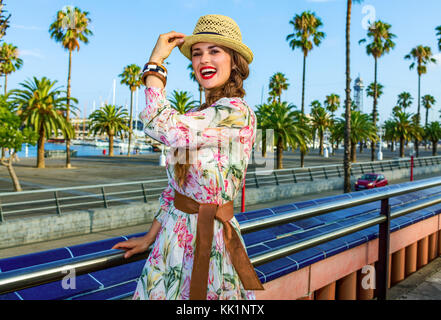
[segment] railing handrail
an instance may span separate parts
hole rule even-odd
[[[320,244],[367,228],[374,225],[383,224],[396,217],[440,203],[441,198],[435,199],[425,203],[418,203],[399,210],[392,214],[388,208],[388,199],[391,197],[434,187],[441,185],[441,178],[432,178],[409,183],[394,190],[380,191],[352,199],[340,199],[324,205],[319,205],[314,208],[296,209],[297,213],[279,214],[284,219],[266,218],[259,221],[244,222],[239,225],[242,233],[255,231],[282,223],[286,223],[319,215],[375,201],[382,200],[380,216],[309,239],[274,250],[270,252],[257,255],[250,258],[254,266],[259,265],[276,259]],[[0,273],[0,294],[11,292],[38,285],[63,279],[66,275],[66,270],[75,269],[75,274],[79,275],[136,261],[146,258],[152,248],[151,246],[148,251],[133,256],[129,259],[124,259],[124,251],[119,253],[112,249],[89,255],[57,261],[17,270]],[[385,235],[380,234],[387,246],[386,253],[388,253],[389,239],[389,227]],[[388,258],[383,253],[382,268],[387,270]],[[385,298],[387,287],[383,284],[383,292],[381,296]],[[381,277],[386,282],[388,270]],[[386,212],[382,211],[386,208]]]
[[[11,196],[25,195],[30,194],[52,192],[77,190],[97,188],[107,187],[111,187],[129,185],[133,185],[153,183],[164,182],[168,181],[167,177],[162,179],[142,180],[136,181],[102,184],[79,186],[66,187],[31,190],[29,190],[18,192],[0,192],[0,197]],[[309,169],[318,169],[334,167],[342,167],[342,164],[330,164],[328,165],[317,166],[303,167],[296,167],[280,169],[275,169],[252,171],[247,171],[246,175],[250,175],[276,172],[292,172],[292,170],[306,171]],[[400,161],[405,162],[409,160],[405,158],[401,158],[399,159],[394,159],[378,161],[362,162],[352,163],[352,167],[360,165],[378,164],[383,163]],[[428,159],[441,158],[441,156],[435,156],[433,157],[422,157],[416,158],[421,160]]]

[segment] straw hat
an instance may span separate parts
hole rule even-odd
[[[239,27],[235,21],[227,16],[219,15],[206,15],[199,18],[192,35],[184,37],[184,43],[180,48],[180,50],[184,56],[191,60],[191,48],[193,44],[201,42],[209,42],[224,46],[234,50],[241,54],[250,65],[253,59],[253,53],[246,45],[242,43],[242,36]]]

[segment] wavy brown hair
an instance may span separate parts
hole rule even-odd
[[[210,90],[205,103],[200,106],[199,111],[207,108],[214,104],[218,100],[224,97],[230,98],[235,97],[243,98],[245,95],[245,91],[243,87],[243,82],[249,75],[249,70],[248,63],[242,55],[231,49],[222,46],[218,46],[230,55],[232,66],[230,76],[223,86]],[[190,165],[189,160],[189,150],[186,149],[185,162],[180,159],[177,162],[174,167],[175,180],[177,181],[181,189],[184,186]],[[177,156],[178,150],[177,148],[174,152],[175,157]]]

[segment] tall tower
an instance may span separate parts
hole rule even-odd
[[[354,90],[354,101],[360,111],[363,112],[363,97],[364,87],[363,82],[360,76],[359,76],[355,79]]]

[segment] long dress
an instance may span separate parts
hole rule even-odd
[[[144,125],[145,134],[171,148],[166,157],[166,168],[168,179],[168,186],[162,193],[159,200],[160,207],[155,216],[161,225],[152,249],[140,276],[133,298],[144,300],[148,299],[185,300],[189,299],[197,223],[197,214],[189,214],[176,209],[173,204],[175,190],[201,203],[215,203],[220,205],[235,199],[242,187],[256,133],[256,117],[253,111],[242,98],[222,98],[206,109],[199,111],[195,108],[184,114],[180,114],[172,108],[166,97],[165,89],[150,87],[145,89],[146,107],[139,115]],[[207,300],[228,299],[255,299],[254,290],[245,290],[239,277],[233,266],[223,240],[223,225],[215,219],[213,239],[210,256]],[[191,163],[185,184],[181,189],[174,176],[174,164],[185,156],[185,148],[189,149]],[[229,222],[238,234],[244,245],[237,220],[233,217]]]

